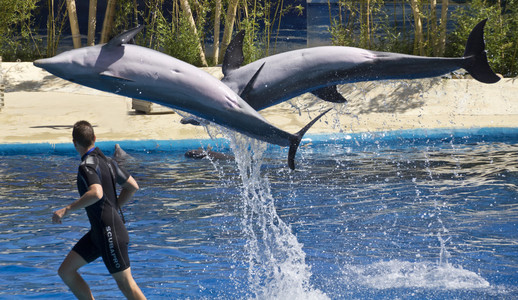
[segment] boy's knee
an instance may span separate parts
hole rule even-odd
[[[73,271],[74,270],[72,270],[63,264],[61,264],[57,271],[58,275],[63,279],[70,276]]]
[[[65,281],[70,278],[74,276],[76,274],[78,274],[78,269],[66,264],[67,263],[63,262],[58,269],[57,272],[60,277],[61,278]]]
[[[58,268],[57,273],[62,280],[65,281],[67,281],[65,280],[71,276],[70,271],[66,269],[66,268],[62,265]]]

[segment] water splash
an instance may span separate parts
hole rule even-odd
[[[370,265],[362,266],[356,266],[348,265],[343,268],[343,273],[346,280],[350,280],[356,284],[370,288],[379,289],[412,288],[449,290],[464,289],[468,290],[489,288],[490,284],[486,280],[476,273],[448,263],[441,264],[424,262],[410,262],[395,260],[377,262]]]
[[[275,201],[271,193],[270,184],[267,178],[260,173],[267,144],[235,133],[226,132],[236,159],[239,170],[241,182],[241,198],[242,228],[246,242],[245,247],[248,269],[248,285],[255,298],[262,299],[327,299],[326,295],[320,291],[313,288],[310,283],[311,271],[309,266],[305,262],[305,254],[302,249],[303,245],[297,241],[296,236],[292,233],[291,229],[278,215],[275,208]]]

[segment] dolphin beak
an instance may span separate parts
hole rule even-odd
[[[59,74],[59,67],[52,58],[48,58],[44,59],[39,59],[34,61],[33,64],[35,66],[41,68],[46,71],[50,73],[54,74],[54,72],[58,72]]]
[[[43,67],[45,64],[45,62],[43,62],[47,59],[37,59],[39,60],[35,60],[33,63],[34,66],[38,67],[43,68]]]

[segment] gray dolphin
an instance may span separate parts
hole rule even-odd
[[[242,91],[252,77],[263,64],[263,70],[258,74],[254,85],[240,96],[255,109],[260,110],[287,100],[307,92],[311,92],[323,100],[334,102],[342,102],[346,101],[336,89],[336,84],[391,79],[412,79],[439,76],[460,68],[466,69],[476,80],[486,83],[495,83],[500,79],[491,69],[487,60],[483,35],[484,26],[487,20],[483,20],[475,26],[469,36],[463,57],[455,58],[424,57],[386,52],[373,51],[351,47],[330,46],[309,48],[285,52],[261,59],[241,67],[244,59],[242,49],[244,32],[239,32],[228,47],[224,59],[222,69],[224,75],[223,82],[235,91]]]
[[[223,83],[206,72],[180,60],[154,50],[129,43],[143,27],[139,26],[117,36],[105,44],[76,49],[65,52],[51,58],[36,60],[34,65],[64,79],[96,89],[125,96],[149,101],[184,111],[252,137],[269,143],[290,147],[288,159],[289,168],[294,169],[294,158],[299,144],[304,134],[323,114],[317,117],[296,134],[291,134],[272,125],[238,95]],[[242,91],[250,92],[246,84]],[[256,76],[252,75],[251,85]]]
[[[112,156],[112,160],[113,158],[117,163],[121,165],[127,162],[128,161],[133,160],[135,159],[131,156],[121,148],[119,144],[115,144],[114,148],[114,152]]]

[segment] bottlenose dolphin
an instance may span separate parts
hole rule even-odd
[[[263,70],[258,74],[253,86],[240,96],[255,109],[260,110],[287,100],[307,92],[311,92],[323,100],[334,102],[342,102],[346,101],[336,89],[336,85],[355,82],[394,79],[412,79],[439,76],[461,68],[467,70],[476,80],[486,83],[496,83],[500,78],[491,69],[487,60],[483,35],[483,30],[487,19],[477,24],[469,35],[463,57],[453,58],[426,57],[384,52],[373,51],[351,47],[332,46],[316,47],[285,52],[261,59],[241,67],[244,59],[242,48],[244,31],[238,33],[227,48],[222,67],[224,77],[222,81],[234,91],[241,91],[260,67],[264,65]]]
[[[238,95],[223,83],[203,70],[177,59],[154,50],[129,43],[144,27],[140,26],[120,34],[105,44],[76,49],[62,53],[51,58],[36,60],[34,65],[64,79],[96,89],[125,96],[149,101],[187,112],[199,117],[242,133],[248,136],[273,144],[290,147],[288,159],[289,168],[294,169],[294,157],[303,135],[324,113],[313,120],[296,134],[291,134],[272,125]],[[250,86],[244,85],[243,91],[249,93]],[[250,85],[256,76],[252,75]]]
[[[130,160],[131,160],[135,159],[127,153],[121,148],[119,144],[115,144],[114,148],[114,152],[112,156],[112,160],[113,158],[117,163],[121,165],[125,163]]]

